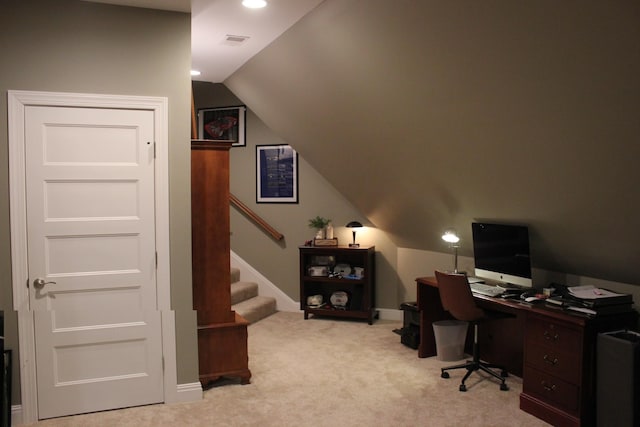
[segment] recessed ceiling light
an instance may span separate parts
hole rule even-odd
[[[190,76],[197,76],[201,75],[201,72],[196,70],[191,70],[190,74],[192,75]]]
[[[264,0],[242,0],[242,5],[248,8],[256,9],[257,8],[262,8],[266,6],[267,4],[268,3]]]

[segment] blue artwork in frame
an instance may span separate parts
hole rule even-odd
[[[290,145],[257,145],[256,150],[256,203],[298,203],[298,158],[297,153]]]

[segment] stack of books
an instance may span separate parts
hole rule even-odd
[[[593,316],[613,314],[629,312],[633,310],[633,299],[631,294],[622,294],[588,285],[589,286],[566,287],[561,294],[552,296],[546,299],[545,303],[547,306],[560,308],[581,313],[589,316]]]

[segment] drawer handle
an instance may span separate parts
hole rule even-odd
[[[545,331],[544,334],[544,338],[547,340],[552,340],[557,341],[559,337],[560,336],[556,333],[553,335],[550,334],[549,331]]]
[[[550,392],[555,390],[556,386],[555,384],[548,385],[545,381],[542,381],[541,384],[546,391],[550,391]]]
[[[543,360],[549,364],[554,365],[556,365],[558,361],[558,359],[556,358],[551,359],[546,353],[543,357]]]

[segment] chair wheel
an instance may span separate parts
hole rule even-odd
[[[506,378],[510,375],[509,374],[507,370],[502,370],[501,372],[501,376],[504,378]]]
[[[508,386],[504,383],[501,383],[500,388],[501,391],[507,391],[509,390]]]
[[[448,372],[444,371],[441,374],[441,378],[449,378],[450,376]]]
[[[462,392],[466,392],[467,390],[466,386],[465,384],[461,384],[459,387],[459,391]]]

